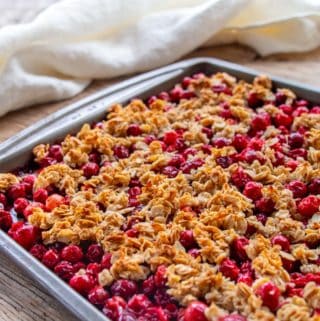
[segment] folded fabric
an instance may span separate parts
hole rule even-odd
[[[154,0],[65,0],[53,5],[43,12],[32,23],[3,27],[0,32],[0,115],[19,108],[34,104],[68,98],[80,92],[95,78],[107,78],[144,71],[170,63],[198,47],[237,42],[251,46],[263,55],[280,52],[311,50],[320,45],[320,1],[316,0]]]

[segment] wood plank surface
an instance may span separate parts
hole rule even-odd
[[[78,320],[74,317],[53,298],[49,295],[33,281],[26,276],[11,262],[0,253],[0,320],[7,321],[74,321]],[[320,87],[320,49],[307,53],[274,55],[266,58],[261,58],[251,49],[235,45],[216,48],[202,49],[194,52],[183,58],[206,56],[221,58],[227,60],[240,63],[246,66],[257,69],[263,73],[269,73],[293,79]],[[19,111],[8,114],[0,119],[0,142],[24,128],[49,114],[102,88],[120,80],[120,78],[115,80],[96,80],[82,93],[72,99],[67,100],[57,103],[46,104],[32,107]],[[0,0],[0,5],[4,3],[5,0]]]

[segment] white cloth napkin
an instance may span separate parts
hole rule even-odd
[[[39,15],[32,23],[8,26],[0,29],[0,116],[12,110],[33,104],[64,99],[79,93],[95,78],[108,78],[147,70],[170,63],[198,47],[226,43],[237,42],[251,46],[263,55],[280,52],[310,50],[320,45],[320,0],[65,0],[50,7]]]

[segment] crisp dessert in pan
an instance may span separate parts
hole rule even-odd
[[[0,175],[0,227],[39,260],[114,321],[223,321],[268,320],[293,321],[320,320],[320,107],[297,98],[293,92],[284,88],[273,89],[271,81],[262,75],[249,84],[224,73],[211,75],[197,74],[185,78],[169,92],[163,92],[144,101],[137,99],[125,106],[117,105],[112,107],[103,121],[91,125],[86,123],[76,135],[68,135],[63,141],[52,145],[43,144],[34,147],[32,160],[28,166],[15,172]]]

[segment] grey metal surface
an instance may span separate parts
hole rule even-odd
[[[32,147],[40,143],[49,143],[61,139],[68,133],[75,133],[83,123],[97,121],[103,119],[110,105],[117,103],[125,103],[134,97],[144,98],[170,88],[185,76],[198,72],[212,73],[222,71],[230,73],[240,79],[251,81],[259,72],[234,64],[211,58],[196,58],[179,62],[132,78],[119,84],[100,91],[97,93],[56,112],[24,130],[0,144],[0,172],[9,171],[25,164],[31,154]],[[83,321],[104,321],[108,320],[105,316],[39,262],[7,236],[4,232],[0,231],[0,251],[6,254],[35,280],[39,283],[71,311]],[[320,102],[320,89],[279,78],[271,76],[275,87],[284,87],[292,89],[300,98],[304,98],[314,102]]]

